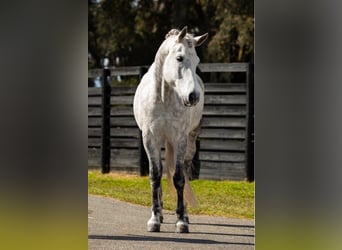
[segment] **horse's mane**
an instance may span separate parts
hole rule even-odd
[[[154,76],[158,87],[161,86],[162,80],[162,75],[163,65],[168,52],[166,44],[166,39],[159,48],[156,54],[154,64],[155,62],[155,67]]]

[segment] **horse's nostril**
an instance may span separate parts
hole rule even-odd
[[[196,95],[195,92],[191,92],[193,93],[190,93],[189,97],[189,101],[192,105],[194,103],[196,99]]]

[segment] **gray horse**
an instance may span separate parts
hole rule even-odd
[[[204,86],[202,81],[196,73],[196,68],[199,62],[195,47],[201,45],[207,38],[208,34],[195,37],[187,33],[187,27],[180,30],[173,29],[169,32],[157,52],[154,62],[142,79],[136,91],[134,99],[134,114],[137,123],[142,132],[144,146],[149,160],[149,168],[152,193],[152,215],[147,224],[148,232],[159,232],[163,220],[162,209],[162,193],[161,182],[162,174],[161,147],[165,144],[166,156],[165,163],[169,184],[172,177],[177,193],[177,213],[176,232],[185,233],[189,232],[188,219],[184,199],[192,205],[196,204],[196,200],[189,184],[189,180],[184,167],[184,162],[189,162],[193,157],[196,147],[195,143],[199,130],[204,102]]]

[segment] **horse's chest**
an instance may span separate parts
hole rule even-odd
[[[157,114],[151,123],[153,130],[160,133],[167,134],[176,134],[183,133],[181,132],[187,133],[187,131],[190,126],[190,116],[185,113],[175,112],[176,111],[173,111],[169,112],[164,112]]]

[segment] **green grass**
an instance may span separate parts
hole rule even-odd
[[[195,180],[190,182],[198,201],[199,207],[189,207],[187,211],[191,214],[221,216],[226,217],[254,219],[254,182],[250,183],[243,181],[221,181]],[[136,204],[147,206],[151,206],[151,193],[150,189],[149,178],[131,175],[108,174],[104,175],[97,171],[88,171],[88,192],[91,194],[101,195]],[[167,181],[163,178],[162,182],[163,192],[164,209],[171,210],[175,210],[176,206],[176,195],[169,189]]]

